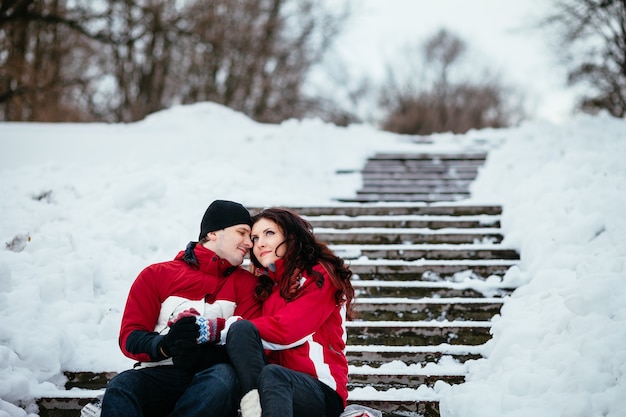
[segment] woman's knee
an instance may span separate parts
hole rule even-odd
[[[274,385],[280,382],[284,382],[288,380],[288,376],[286,373],[286,368],[279,365],[273,364],[269,364],[264,366],[259,376],[259,386],[266,385]]]
[[[247,320],[239,320],[231,324],[228,331],[227,340],[227,344],[230,339],[244,335],[258,333],[256,326],[251,322]]]

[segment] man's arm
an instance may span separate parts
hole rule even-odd
[[[119,343],[121,349],[124,354],[132,359],[139,361],[152,361],[164,359],[163,355],[158,350],[158,345],[163,337],[154,331],[159,316],[161,304],[156,286],[157,282],[154,278],[154,267],[150,266],[142,271],[131,286],[124,311],[120,330]]]

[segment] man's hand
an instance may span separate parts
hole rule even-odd
[[[163,338],[159,344],[159,350],[167,357],[175,356],[180,352],[191,349],[195,346],[200,336],[200,327],[196,322],[196,317],[192,316],[187,316],[179,319],[172,324],[169,331]]]
[[[195,345],[193,349],[181,353],[172,358],[174,366],[185,369],[191,372],[195,373],[214,365],[218,363],[229,363],[229,358],[224,346],[220,345],[205,343],[206,344]]]

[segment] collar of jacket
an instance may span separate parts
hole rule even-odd
[[[263,268],[262,271],[271,278],[274,282],[279,283],[282,279],[284,275],[285,271],[285,263],[284,258],[280,258],[272,264],[267,268]]]
[[[226,260],[221,258],[216,254],[214,252],[198,243],[193,246],[193,254],[197,263],[197,269],[208,274],[221,277],[226,277],[236,270],[238,266],[234,266]],[[180,251],[174,259],[184,261],[185,254],[185,251]]]

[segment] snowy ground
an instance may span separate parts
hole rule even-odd
[[[121,312],[130,283],[141,269],[151,263],[170,259],[197,235],[200,219],[210,201],[217,198],[233,199],[249,206],[338,204],[334,198],[353,196],[360,185],[359,173],[337,174],[337,170],[358,170],[374,152],[490,150],[489,157],[472,188],[472,203],[503,204],[504,246],[519,249],[522,262],[506,276],[521,285],[492,323],[493,339],[482,349],[487,358],[467,363],[467,384],[397,392],[397,396],[440,399],[442,416],[477,417],[554,417],[624,416],[626,408],[626,232],[626,121],[603,116],[575,118],[559,125],[537,122],[506,130],[483,130],[461,135],[437,135],[433,145],[418,145],[409,137],[380,132],[366,126],[337,127],[315,120],[286,122],[279,125],[261,125],[220,106],[205,103],[171,109],[130,125],[0,123],[0,312],[0,417],[36,415],[32,398],[63,386],[62,370],[124,370],[132,364],[120,354],[116,341]]]

